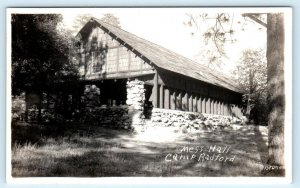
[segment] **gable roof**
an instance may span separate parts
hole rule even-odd
[[[79,33],[86,34],[90,32],[92,26],[96,23],[99,27],[103,29],[115,38],[122,41],[127,46],[129,46],[151,62],[154,66],[186,76],[217,86],[225,88],[239,93],[243,93],[238,84],[230,77],[220,72],[211,69],[198,63],[169,50],[163,47],[139,37],[122,29],[109,24],[102,21],[96,18],[91,18],[90,22],[89,22],[81,29]]]

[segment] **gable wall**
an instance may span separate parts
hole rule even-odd
[[[81,76],[85,76],[85,79],[94,79],[117,78],[120,76],[128,76],[129,77],[133,75],[145,74],[152,71],[151,66],[146,63],[139,57],[134,53],[122,45],[98,27],[95,27],[92,31],[87,40],[82,42],[80,53],[80,68],[79,68]]]

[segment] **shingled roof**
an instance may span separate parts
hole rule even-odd
[[[231,78],[223,73],[213,70],[198,63],[169,50],[163,47],[139,37],[133,34],[122,29],[109,24],[102,21],[96,18],[92,18],[89,23],[97,22],[101,28],[106,30],[110,35],[112,35],[119,40],[123,41],[123,43],[132,48],[140,54],[151,62],[154,66],[180,74],[186,76],[191,77],[204,82],[231,90],[242,94],[242,91],[237,83]],[[87,28],[89,24],[86,24],[79,33],[86,32],[92,28]]]

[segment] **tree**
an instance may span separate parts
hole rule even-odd
[[[116,27],[121,28],[119,18],[118,18],[112,14],[111,13],[108,13],[104,14],[102,18],[100,20],[104,22],[108,23]]]
[[[62,16],[57,14],[12,14],[11,20],[12,32],[12,95],[18,95],[23,92],[35,91],[41,97],[43,92],[47,92],[52,89],[56,88],[57,84],[60,84],[77,80],[77,68],[72,58],[74,53],[72,46],[72,40],[70,39],[68,34],[57,30],[57,26],[62,21]],[[38,105],[39,111],[41,110],[41,104]]]
[[[236,67],[234,74],[236,75],[237,81],[244,92],[243,97],[243,101],[245,108],[245,113],[246,117],[250,120],[254,120],[255,124],[265,124],[267,121],[267,117],[264,115],[266,110],[267,86],[267,66],[265,54],[265,50],[259,49],[251,50],[253,49],[246,49],[243,53],[240,59],[239,63]]]
[[[79,32],[82,27],[94,16],[90,14],[79,14],[75,19],[74,23],[73,24],[73,28],[71,29],[72,33],[75,33],[75,35]],[[121,28],[119,18],[110,13],[107,13],[103,15],[103,16],[100,20],[115,26]]]
[[[75,36],[80,30],[93,16],[90,14],[80,14],[78,15],[77,15],[72,25],[71,32],[74,33]]]
[[[270,171],[270,175],[284,175],[285,172],[284,167],[284,117],[285,110],[284,87],[284,13],[267,13],[267,23],[265,23],[262,16],[264,14],[248,13],[242,15],[249,18],[262,26],[267,28],[267,50],[266,54],[267,60],[267,75],[268,95],[267,99],[269,120],[268,122],[269,134],[268,146],[269,150],[269,156],[267,164],[279,166],[280,171]],[[214,19],[214,24],[213,29],[207,30],[204,35],[215,42],[217,47],[219,41],[223,45],[226,40],[225,34],[230,35],[234,33],[233,29],[223,31],[222,23],[227,23],[230,19],[228,18],[229,14],[219,13]]]
[[[244,16],[247,16],[256,22],[266,27],[267,29],[267,50],[266,54],[267,60],[267,76],[268,94],[267,98],[268,110],[269,119],[268,124],[269,131],[268,136],[268,141],[269,155],[268,159],[267,164],[276,166],[280,167],[278,171],[271,171],[268,175],[285,175],[284,156],[284,126],[285,104],[284,79],[284,39],[285,41],[284,32],[284,13],[267,13],[267,23],[264,23],[260,18],[260,14],[244,14]]]
[[[25,91],[31,89],[45,90],[49,85],[55,82],[60,82],[71,77],[76,76],[76,68],[70,58],[71,48],[71,41],[65,37],[68,35],[63,35],[56,30],[57,25],[61,20],[61,16],[53,14],[26,15],[18,14],[14,14],[12,17],[12,88],[13,94],[17,94],[20,91]]]
[[[269,120],[268,124],[269,128],[269,153],[268,164],[277,165],[283,169],[278,172],[284,175],[284,121],[285,107],[284,76],[284,13],[269,13],[267,16],[267,67],[268,89],[268,106]]]
[[[218,52],[217,48],[213,45],[206,45],[204,49],[203,47],[200,52],[195,56],[196,61],[201,64],[213,70],[217,70],[221,72],[222,72],[222,70],[223,66],[227,66],[223,63],[225,61],[223,61],[225,57]]]
[[[196,15],[190,14],[186,14],[188,19],[184,24],[192,29],[191,34],[193,37],[197,33],[201,33],[205,45],[196,57],[198,62],[205,65],[213,70],[223,71],[223,68],[226,67],[224,61],[228,60],[227,51],[226,53],[226,48],[229,44],[233,44],[237,41],[234,35],[234,22],[233,15],[226,13],[209,14],[205,13],[200,13]],[[241,20],[237,22],[241,25]]]

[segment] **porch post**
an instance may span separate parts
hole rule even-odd
[[[153,107],[156,108],[158,107],[158,74],[156,68],[155,70],[154,80],[153,93]]]
[[[163,102],[164,95],[163,90],[164,92],[164,87],[161,83],[160,87],[159,98],[159,107],[162,108],[163,108],[164,100]]]

